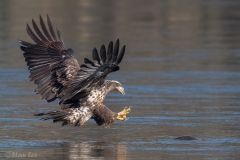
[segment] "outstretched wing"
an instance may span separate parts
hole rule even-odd
[[[120,63],[124,55],[125,49],[125,45],[124,45],[119,54],[119,40],[117,40],[113,49],[113,42],[111,41],[108,46],[107,53],[104,45],[102,45],[100,50],[100,54],[98,54],[98,52],[96,48],[94,48],[92,53],[93,61],[88,60],[90,59],[85,58],[84,60],[85,64],[80,65],[81,68],[77,73],[69,87],[61,93],[60,105],[61,105],[63,109],[70,108],[74,108],[78,107],[80,101],[88,96],[91,90],[95,87],[95,88],[100,86],[103,84],[106,77],[110,72],[113,72],[119,70],[118,64]]]
[[[65,49],[64,43],[59,30],[57,27],[57,37],[56,35],[49,17],[47,15],[48,29],[45,25],[43,20],[40,15],[40,23],[42,31],[39,29],[34,20],[32,20],[32,23],[35,33],[34,33],[27,23],[26,28],[27,32],[31,38],[37,44],[33,44],[20,40],[19,42],[24,46],[21,46],[21,50],[25,52],[24,54],[25,60],[30,71],[30,75],[29,77],[30,81],[35,81],[33,82],[39,86],[35,90],[35,92],[41,94],[43,99],[45,99],[50,102],[58,98],[61,93],[68,87],[80,69],[79,65],[75,57],[75,55],[72,49]]]
[[[42,95],[42,99],[45,99],[50,102],[60,97],[60,104],[63,109],[68,108],[74,108],[79,107],[79,101],[87,97],[94,86],[100,86],[104,81],[108,73],[119,70],[118,64],[120,63],[124,55],[125,49],[124,45],[119,54],[119,40],[116,41],[114,48],[113,47],[113,42],[110,42],[108,48],[107,53],[104,45],[100,48],[100,55],[95,47],[92,52],[93,62],[85,57],[84,62],[80,67],[75,57],[75,55],[72,49],[65,49],[64,43],[58,28],[57,29],[57,37],[49,17],[47,15],[48,30],[41,16],[40,17],[40,23],[42,31],[39,29],[34,20],[32,20],[32,23],[35,33],[34,33],[27,23],[26,28],[27,32],[36,44],[32,44],[21,40],[19,41],[22,45],[21,50],[25,51],[24,56],[30,71],[30,81],[35,81],[33,82],[39,86],[34,91]]]

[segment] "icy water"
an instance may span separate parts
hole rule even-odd
[[[29,0],[13,1],[0,1],[0,159],[21,157],[25,159],[117,159],[121,160],[128,159],[239,159],[240,155],[240,31],[240,1],[208,0],[183,1],[171,0],[162,1],[156,0],[141,1],[137,0],[133,1],[40,1],[34,2]],[[52,20],[61,30],[66,46],[74,49],[80,64],[83,63],[83,57],[91,58],[91,51],[94,46],[99,49],[102,44],[107,44],[112,40],[120,39],[120,45],[126,44],[126,54],[120,66],[120,71],[109,75],[107,79],[114,79],[120,81],[125,88],[126,96],[115,92],[110,93],[104,103],[114,111],[119,112],[124,106],[132,106],[132,112],[128,115],[129,119],[123,122],[114,122],[110,128],[104,129],[97,126],[94,121],[90,120],[81,127],[76,127],[69,125],[62,127],[60,123],[55,124],[50,121],[41,121],[32,115],[36,113],[59,109],[58,102],[48,104],[32,91],[37,87],[27,80],[29,74],[16,39],[31,41],[25,30],[25,22],[31,23],[31,17],[37,20],[40,13],[46,21],[46,14],[49,14]],[[191,136],[197,138],[194,140],[175,140],[181,136]]]

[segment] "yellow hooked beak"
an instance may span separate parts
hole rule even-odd
[[[123,87],[119,86],[115,88],[123,95],[125,94],[124,89]]]

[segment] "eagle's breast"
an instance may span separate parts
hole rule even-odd
[[[90,93],[87,97],[87,103],[94,107],[97,103],[98,104],[102,103],[105,98],[106,94],[106,90],[105,86],[103,87],[93,88]]]

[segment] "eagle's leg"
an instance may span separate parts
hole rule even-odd
[[[129,107],[125,107],[121,112],[117,113],[117,115],[116,119],[119,120],[123,121],[127,119],[126,117],[126,113],[127,115],[131,110],[131,108]]]

